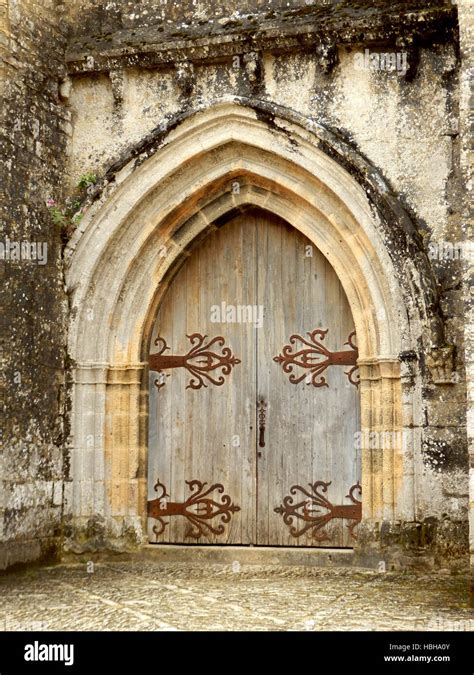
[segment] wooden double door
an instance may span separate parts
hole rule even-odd
[[[149,461],[148,525],[150,542],[248,545],[352,547],[361,513],[360,458],[357,441],[359,414],[356,341],[352,316],[345,293],[331,265],[306,237],[284,222],[260,211],[248,211],[215,228],[192,252],[170,282],[157,314],[150,351]]]

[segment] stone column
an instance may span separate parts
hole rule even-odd
[[[144,423],[146,399],[141,388],[144,366],[140,364],[110,367],[104,364],[90,364],[77,366],[74,376],[74,396],[72,425],[71,474],[72,482],[67,484],[66,499],[66,513],[72,523],[66,547],[74,551],[98,549],[104,547],[115,549],[125,549],[142,542],[146,500],[146,427]]]
[[[141,519],[144,515],[144,504],[146,500],[146,439],[143,428],[147,413],[145,407],[146,402],[142,389],[144,364],[111,367],[108,372],[105,431],[105,456],[106,472],[105,483],[107,508],[113,517],[121,516]]]
[[[104,442],[105,396],[107,377],[107,366],[103,364],[78,365],[73,374],[73,406],[71,420],[70,481],[65,484],[65,515],[72,520],[74,533],[81,538],[81,533],[86,529],[89,519],[104,513],[105,504],[104,493]]]
[[[395,360],[374,360],[359,361],[361,398],[362,461],[363,501],[363,519],[378,521],[391,520],[395,517],[400,489],[403,481],[402,422],[400,363]]]

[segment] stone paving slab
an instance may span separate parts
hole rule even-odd
[[[10,574],[0,578],[0,630],[51,630],[148,631],[181,630],[203,631],[218,630],[234,631],[253,630],[261,631],[402,630],[428,631],[474,630],[474,616],[468,605],[469,579],[463,575],[378,572],[351,568],[316,568],[267,565],[227,565],[138,561],[134,562],[103,562],[94,564],[94,573],[88,573],[85,564],[70,564],[32,570],[21,574]]]

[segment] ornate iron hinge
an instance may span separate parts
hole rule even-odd
[[[150,369],[162,374],[164,369],[185,368],[192,376],[186,388],[197,389],[207,386],[205,379],[217,386],[224,384],[226,375],[229,375],[233,367],[242,362],[233,355],[230,347],[224,347],[219,354],[210,349],[215,345],[223,347],[225,340],[222,336],[215,337],[205,342],[208,336],[196,333],[186,336],[190,341],[192,346],[185,355],[164,355],[164,352],[170,349],[163,337],[158,336],[154,344],[159,348],[158,352],[149,355],[149,365]],[[155,384],[159,389],[167,383],[163,380],[156,379]],[[220,374],[210,374],[220,370]]]
[[[359,382],[353,379],[353,375],[357,368],[358,349],[351,339],[355,336],[355,331],[351,332],[345,345],[349,345],[351,350],[331,352],[317,339],[318,335],[323,341],[329,330],[316,329],[306,334],[308,338],[295,334],[290,337],[290,343],[284,346],[281,354],[275,356],[273,360],[282,365],[283,371],[290,374],[289,381],[294,384],[298,384],[305,379],[315,387],[329,386],[322,374],[330,365],[341,366],[352,366],[349,371],[345,371],[350,383],[358,387]],[[296,351],[292,351],[297,341],[306,346]],[[293,373],[295,367],[302,368],[304,372],[300,375]]]
[[[319,542],[331,539],[324,528],[327,523],[334,519],[344,519],[352,521],[348,526],[351,537],[357,539],[354,529],[361,520],[362,514],[362,503],[353,494],[357,491],[361,497],[361,487],[359,481],[351,487],[347,496],[353,503],[349,505],[333,505],[322,492],[326,493],[330,482],[317,481],[313,484],[309,484],[310,491],[299,485],[291,486],[290,495],[284,497],[283,504],[275,508],[274,512],[282,514],[284,523],[289,527],[291,536],[297,538],[305,534],[308,530],[312,530],[312,537]],[[321,515],[321,509],[328,510],[325,514]],[[295,496],[300,493],[300,497]]]
[[[176,502],[168,501],[168,495],[165,486],[158,480],[154,487],[155,491],[160,493],[156,499],[147,502],[147,508],[148,516],[157,520],[159,524],[152,527],[153,531],[157,537],[162,534],[169,523],[164,521],[163,518],[179,515],[185,517],[188,521],[189,525],[186,531],[186,536],[197,539],[204,535],[214,534],[219,535],[225,531],[225,523],[229,523],[233,513],[240,511],[240,507],[232,503],[231,496],[224,494],[224,488],[222,484],[213,484],[206,489],[207,484],[196,480],[185,481],[192,494],[183,502]],[[214,492],[222,496],[213,498],[207,496]],[[219,526],[209,522],[218,517]]]

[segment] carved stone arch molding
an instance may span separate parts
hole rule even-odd
[[[363,511],[358,547],[370,543],[375,522],[416,519],[418,508],[416,497],[415,429],[419,425],[421,384],[415,355],[423,343],[442,343],[441,326],[436,310],[436,294],[429,267],[409,217],[372,166],[339,138],[312,121],[289,111],[252,100],[234,99],[218,102],[209,109],[172,121],[167,128],[160,128],[111,168],[91,200],[83,219],[67,249],[67,284],[73,297],[68,349],[74,365],[71,446],[71,474],[66,503],[71,524],[69,546],[80,551],[92,534],[107,547],[125,547],[142,542],[146,515],[147,424],[147,362],[152,320],[172,272],[199,238],[234,211],[251,205],[275,213],[307,236],[332,264],[347,294],[357,331],[360,373]],[[431,321],[431,333],[423,334],[422,327]],[[379,445],[391,433],[391,444]]]

